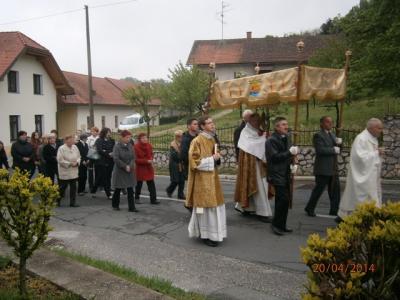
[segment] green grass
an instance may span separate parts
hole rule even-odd
[[[359,129],[364,128],[367,120],[372,117],[383,118],[387,109],[389,103],[391,107],[396,106],[396,109],[399,109],[399,99],[378,98],[370,100],[354,101],[349,104],[345,104],[343,114],[343,128],[348,129]],[[318,105],[314,106],[312,102],[310,102],[309,109],[309,121],[306,120],[306,105],[299,105],[299,122],[300,128],[309,128],[311,129],[319,127],[319,120],[322,115],[331,115],[335,121],[336,119],[336,112],[335,108],[329,108]],[[215,121],[217,128],[236,126],[240,123],[240,114],[239,110],[233,110],[235,111]],[[288,118],[290,126],[294,127],[294,120],[295,110],[294,106],[282,106],[271,110],[272,115],[281,115]]]
[[[52,249],[58,254],[70,258],[79,262],[99,269],[124,279],[146,287],[179,300],[203,300],[207,298],[200,294],[185,291],[179,288],[173,286],[171,282],[166,280],[155,277],[147,277],[139,275],[136,271],[130,269],[115,263],[107,261],[92,258],[88,256],[70,252],[62,249]]]

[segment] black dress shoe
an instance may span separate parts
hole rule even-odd
[[[70,204],[70,207],[81,207],[77,204]]]
[[[316,217],[316,216],[315,212],[307,209],[304,209],[306,213],[309,217]]]
[[[134,209],[130,209],[127,211],[132,212],[140,212],[135,208]]]
[[[203,240],[206,245],[212,247],[216,247],[218,246],[218,242],[213,241],[208,239],[205,239]]]
[[[150,204],[155,205],[159,205],[160,203],[160,201],[156,201],[158,200],[155,201],[151,201]]]
[[[113,207],[113,210],[118,211],[120,211],[120,208],[118,207]]]
[[[184,195],[181,195],[177,197],[179,198],[177,199],[184,200],[186,199],[186,196]]]
[[[268,217],[264,216],[257,216],[257,219],[262,222],[267,223],[271,223],[272,220]]]
[[[283,231],[286,233],[292,233],[293,231],[293,229],[286,227]]]
[[[279,236],[281,236],[285,234],[286,233],[282,230],[272,225],[271,226],[273,233]]]
[[[170,199],[172,197],[172,193],[168,192],[168,190],[166,190],[167,195]]]

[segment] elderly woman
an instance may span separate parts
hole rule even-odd
[[[140,197],[143,181],[146,181],[147,185],[150,195],[150,203],[155,205],[161,203],[157,199],[156,193],[156,189],[154,181],[153,155],[152,145],[148,141],[147,135],[144,133],[140,133],[138,136],[138,140],[134,147],[135,154],[136,160],[135,159],[136,167],[136,174],[137,182],[136,186],[135,197],[136,203],[140,204]]]
[[[112,199],[112,206],[114,210],[120,210],[119,206],[120,200],[120,193],[122,189],[127,189],[128,208],[130,212],[139,212],[135,207],[134,198],[134,193],[133,189],[136,183],[134,172],[135,161],[135,157],[131,141],[132,136],[131,132],[127,130],[123,130],[120,134],[120,141],[116,143],[113,149],[113,154],[114,164],[112,176],[112,186],[114,189],[114,193]]]
[[[183,134],[183,130],[178,130],[174,133],[175,139],[171,143],[170,147],[169,164],[170,179],[171,183],[166,190],[168,197],[171,197],[175,190],[178,185],[178,199],[185,199],[184,191],[185,179],[183,168],[183,162],[181,156],[181,143]]]
[[[64,144],[58,150],[57,154],[58,168],[58,172],[60,192],[60,198],[58,201],[58,206],[60,206],[60,200],[64,197],[65,191],[69,184],[70,190],[70,207],[80,207],[76,203],[76,184],[78,177],[79,166],[81,158],[80,153],[75,143],[75,138],[73,135],[69,135],[64,138]]]

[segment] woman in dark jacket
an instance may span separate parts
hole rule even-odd
[[[40,134],[37,132],[32,132],[30,140],[30,142],[32,145],[35,155],[34,159],[35,167],[38,166],[39,168],[40,162],[38,150],[41,143]]]
[[[35,162],[34,164],[35,155],[34,150],[32,146],[27,140],[27,132],[23,131],[18,131],[18,140],[12,144],[11,150],[11,154],[13,158],[13,169],[18,168],[22,171],[28,172],[31,179],[33,175],[35,170]]]
[[[112,187],[114,188],[114,192],[112,200],[112,205],[114,210],[119,210],[120,197],[120,193],[123,188],[127,190],[128,203],[128,207],[129,211],[134,212],[139,212],[135,207],[134,198],[134,193],[133,189],[136,183],[134,170],[135,164],[135,157],[132,145],[130,141],[132,136],[131,132],[127,130],[123,130],[120,135],[121,135],[120,141],[116,143],[113,150],[113,154],[114,164],[112,178]]]
[[[51,133],[48,137],[48,142],[43,148],[42,156],[45,163],[45,167],[44,168],[45,172],[45,176],[50,178],[54,184],[56,177],[58,177],[58,170],[57,151],[58,151],[56,139],[56,135]]]
[[[185,179],[183,168],[183,162],[181,156],[181,144],[183,132],[179,130],[175,132],[175,139],[171,143],[170,149],[169,164],[170,179],[171,183],[166,190],[168,197],[171,197],[175,190],[178,185],[178,199],[185,199],[184,191]]]
[[[98,138],[95,143],[96,150],[99,155],[99,159],[95,161],[96,167],[96,174],[95,183],[91,192],[92,196],[95,197],[95,194],[99,186],[103,186],[105,192],[108,199],[112,199],[111,192],[111,178],[114,164],[113,159],[113,150],[115,142],[111,137],[111,130],[105,127],[101,131]]]
[[[4,165],[4,168],[9,169],[8,157],[7,156],[6,151],[5,153],[4,143],[0,141],[0,169],[2,169]]]
[[[151,144],[148,141],[147,135],[141,132],[138,136],[138,141],[134,146],[136,161],[136,176],[137,180],[135,196],[136,203],[140,204],[140,197],[143,181],[146,181],[147,185],[150,195],[150,200],[151,204],[158,204],[161,202],[157,201],[156,190],[154,180],[153,155],[153,152]]]

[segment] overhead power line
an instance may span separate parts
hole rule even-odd
[[[81,8],[77,9],[69,10],[52,14],[42,16],[34,17],[23,19],[13,21],[2,23],[0,23],[0,26],[16,24],[23,23],[31,21],[43,19],[73,13],[84,10],[82,9],[84,8]],[[131,2],[135,2],[139,0],[125,0],[127,1],[122,1],[92,6],[89,8],[94,9],[105,7],[113,6],[130,3]]]

